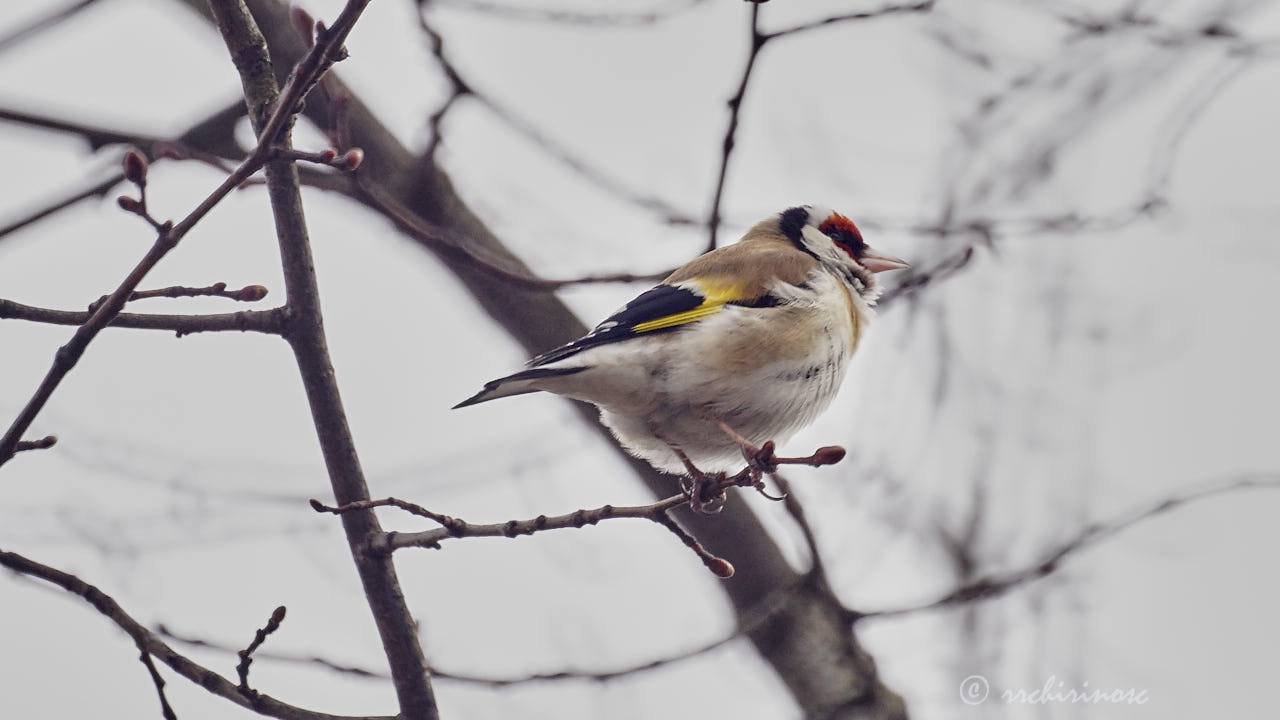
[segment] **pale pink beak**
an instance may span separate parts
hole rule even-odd
[[[872,273],[876,273],[893,270],[909,268],[909,264],[903,260],[890,256],[882,254],[867,246],[860,255],[859,260],[864,267]]]

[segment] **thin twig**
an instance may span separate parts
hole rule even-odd
[[[165,223],[159,228],[155,242],[124,280],[77,330],[69,341],[56,352],[54,361],[40,385],[0,440],[0,466],[12,458],[17,444],[65,377],[74,367],[93,339],[122,310],[127,299],[150,271],[218,203],[269,160],[279,132],[293,117],[305,93],[339,56],[344,39],[368,1],[350,0],[333,27],[297,65],[289,82],[262,128],[257,147],[230,175],[191,212],[176,224]]]
[[[254,332],[282,335],[286,313],[282,307],[268,310],[254,310],[229,313],[200,315],[120,313],[111,320],[108,327],[173,331],[180,337],[191,333],[229,331]],[[81,326],[91,317],[91,313],[84,311],[63,311],[30,306],[0,298],[0,319],[18,319],[47,324]]]
[[[260,714],[285,720],[393,720],[384,716],[362,716],[358,717],[338,716],[309,710],[288,704],[262,693],[249,697],[235,685],[217,673],[196,663],[173,649],[122,609],[114,599],[96,587],[71,574],[42,564],[15,553],[0,550],[0,565],[21,574],[42,580],[57,586],[83,599],[130,636],[140,650],[159,660],[183,677],[207,691]]]
[[[350,511],[392,506],[442,525],[440,529],[410,533],[388,532],[370,542],[369,551],[383,554],[410,547],[417,547],[438,549],[444,540],[468,537],[516,537],[550,530],[580,528],[614,518],[644,519],[661,525],[676,534],[714,574],[720,577],[730,577],[734,571],[731,564],[709,552],[675,524],[666,512],[689,501],[685,495],[675,495],[648,505],[636,506],[620,506],[606,505],[593,509],[583,509],[557,516],[540,515],[534,518],[489,524],[473,524],[461,519],[431,511],[417,504],[394,498],[356,502],[337,507],[328,506],[315,499],[310,500],[313,510],[341,515]],[[737,484],[738,476],[722,479],[715,489],[722,490]]]
[[[516,4],[504,4],[487,0],[448,0],[439,4],[453,8],[487,14],[504,19],[597,27],[608,26],[637,26],[654,24],[700,4],[706,0],[674,0],[661,7],[649,11],[628,13],[594,13],[538,7],[526,7]]]
[[[166,683],[156,667],[149,652],[144,648],[140,648],[140,660],[147,669],[155,687],[161,705],[162,715],[166,720],[177,720],[177,716],[167,699],[164,688]]]
[[[1138,524],[1198,500],[1245,489],[1280,488],[1280,475],[1273,473],[1245,475],[1207,483],[1178,495],[1151,504],[1108,521],[1091,524],[1081,530],[1073,537],[1049,551],[1039,560],[1028,566],[1012,571],[988,574],[951,591],[932,601],[898,608],[863,612],[852,610],[848,611],[848,620],[852,623],[866,618],[881,617],[894,617],[951,607],[998,598],[1019,587],[1052,574],[1061,568],[1062,562],[1068,557]]]
[[[0,38],[0,53],[14,46],[32,38],[44,30],[50,29],[69,19],[99,1],[97,0],[80,0],[70,5],[53,11],[13,30]]]
[[[803,506],[798,497],[793,493],[789,481],[779,473],[772,473],[771,477],[781,490],[784,507],[800,529],[803,538],[810,555],[810,574],[822,582],[827,582],[827,576],[821,553],[814,530],[809,522]]]
[[[670,271],[645,274],[620,273],[610,274],[597,274],[565,279],[543,279],[525,273],[508,270],[497,261],[484,257],[479,249],[481,245],[444,228],[430,224],[408,210],[372,183],[366,181],[358,171],[355,175],[357,191],[356,198],[392,221],[400,231],[439,252],[463,260],[477,269],[519,287],[534,290],[555,290],[571,285],[613,283],[648,282],[660,280],[668,275]]]
[[[721,637],[687,649],[647,661],[607,670],[569,669],[510,676],[481,675],[445,670],[433,665],[430,671],[433,677],[454,682],[500,688],[532,683],[580,680],[606,682],[680,663],[714,651],[758,629],[791,604],[806,584],[808,578],[800,577],[794,582],[768,593],[756,604],[740,614],[738,627]],[[260,659],[299,665],[314,665],[329,671],[369,679],[388,680],[391,676],[384,671],[354,666],[317,656],[260,651],[255,656]],[[154,631],[159,635],[184,644],[230,654],[238,654],[238,650],[230,645],[179,634],[161,623]]]
[[[709,238],[707,248],[709,252],[717,247],[717,233],[721,223],[722,207],[722,200],[727,179],[729,163],[736,144],[736,136],[741,108],[751,77],[757,57],[769,38],[761,33],[759,26],[760,3],[752,3],[750,14],[749,51],[737,90],[728,102],[729,116],[726,131],[722,142],[719,172],[714,189],[711,208],[706,223]]]
[[[771,32],[765,36],[769,39],[773,39],[805,32],[824,27],[845,22],[875,19],[894,15],[929,12],[933,9],[938,0],[924,0],[920,2],[896,5],[887,5],[877,9],[837,15]]]
[[[47,449],[53,447],[58,441],[57,435],[49,435],[39,439],[30,441],[20,441],[17,445],[16,452],[21,452],[34,450]]]
[[[268,289],[261,285],[250,285],[237,290],[227,290],[227,285],[223,281],[206,287],[199,287],[173,286],[149,290],[133,291],[127,298],[128,302],[151,298],[222,297],[241,302],[253,302],[260,301],[268,295]],[[88,307],[91,314],[99,305],[107,300],[108,296],[103,296]]]
[[[663,222],[672,225],[695,225],[699,221],[691,214],[683,211],[655,195],[645,194],[627,187],[619,180],[577,156],[572,150],[554,140],[518,114],[512,111],[468,82],[445,52],[443,38],[426,17],[426,2],[419,5],[419,25],[427,37],[434,58],[450,84],[450,93],[428,120],[431,137],[428,147],[421,157],[422,162],[431,163],[442,140],[441,129],[446,116],[462,98],[470,98],[485,108],[499,120],[554,159],[583,177],[596,188],[662,217]]]
[[[257,694],[248,684],[248,677],[250,666],[253,661],[252,655],[260,647],[267,637],[277,630],[285,617],[287,611],[284,605],[277,607],[273,612],[267,624],[262,628],[257,630],[254,637],[249,646],[238,652],[240,660],[236,668],[239,683],[238,687],[247,694]]]

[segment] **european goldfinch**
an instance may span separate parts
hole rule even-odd
[[[526,370],[487,383],[482,391],[458,404],[459,408],[503,397],[543,391],[598,405],[602,420],[629,452],[663,471],[675,474],[726,471],[742,466],[744,454],[769,441],[782,442],[826,409],[836,394],[879,292],[875,273],[907,267],[905,262],[870,249],[851,220],[820,206],[792,207],[753,226],[737,243],[710,251],[676,270],[659,285],[639,295],[582,338],[533,358]]]

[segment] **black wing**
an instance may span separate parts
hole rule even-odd
[[[528,363],[533,368],[561,360],[591,347],[627,340],[640,335],[675,330],[720,311],[727,303],[759,308],[776,306],[782,302],[777,296],[767,294],[751,299],[737,297],[732,290],[717,292],[703,292],[687,286],[659,285],[641,294],[582,338],[535,357]]]

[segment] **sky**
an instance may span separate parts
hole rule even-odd
[[[725,190],[725,239],[795,203],[824,203],[852,216],[876,247],[928,269],[972,246],[967,267],[885,307],[858,353],[836,405],[787,447],[845,444],[851,457],[839,466],[793,473],[839,595],[860,611],[926,603],[968,578],[1026,568],[1091,526],[1241,475],[1280,476],[1280,342],[1273,331],[1280,154],[1280,8],[1269,2],[1076,3],[944,0],[929,14],[844,23],[770,42],[756,62]],[[240,648],[282,603],[289,617],[263,650],[381,669],[381,652],[336,520],[311,512],[307,498],[330,499],[306,404],[286,347],[271,337],[103,332],[32,428],[60,443],[0,467],[0,547],[81,575],[146,624]],[[464,199],[511,249],[546,276],[665,270],[701,252],[705,230],[674,223],[566,165],[525,127],[628,190],[700,219],[708,213],[728,110],[746,55],[747,5],[738,2],[630,3],[610,12],[664,11],[657,23],[586,25],[486,12],[463,0],[448,0],[429,11],[451,58],[500,110],[464,98],[445,119],[439,157]],[[1269,707],[1280,588],[1272,568],[1280,490],[1254,488],[1198,500],[1141,522],[1070,555],[1055,575],[978,606],[864,621],[857,629],[882,674],[917,718],[1261,718]],[[524,362],[523,351],[478,309],[446,269],[369,212],[333,194],[304,191],[334,364],[374,496],[396,495],[480,523],[650,500],[622,462],[557,398],[525,396],[452,413],[448,407]],[[429,660],[445,670],[488,676],[631,666],[730,635],[733,616],[706,570],[660,528],[621,521],[516,540],[477,539],[399,555],[396,562]],[[217,34],[178,4],[106,0],[44,36],[0,50],[0,105],[165,136],[235,99],[239,86]],[[156,715],[156,696],[128,638],[76,598],[7,573],[0,580],[0,709],[16,717]],[[539,682],[501,690],[438,680],[443,717],[792,718],[800,713],[772,672],[741,639],[692,660],[610,682]],[[146,225],[114,208],[113,192],[0,240],[0,298],[76,310],[114,288],[152,240]],[[448,93],[407,2],[374,2],[355,29],[339,72],[411,148],[427,146],[427,118]],[[232,194],[149,278],[146,285],[264,284],[276,301],[284,294],[264,193],[252,188]],[[11,170],[0,205],[0,223],[117,167],[119,148],[92,152],[76,138],[0,122],[0,149]],[[284,700],[335,713],[394,713],[389,684],[262,657],[252,668],[255,686]],[[0,418],[15,415],[72,329],[0,320]],[[181,216],[219,182],[218,171],[197,163],[158,163],[150,171],[149,200],[162,216]],[[1143,705],[1017,704],[998,695],[1061,681],[1064,687],[1143,690]],[[568,287],[560,296],[590,325],[645,288],[643,284]],[[169,673],[169,697],[181,719],[251,716]],[[847,12],[851,3],[770,3],[760,12],[768,30]],[[807,563],[801,538],[779,506],[744,495],[796,565]],[[141,300],[139,311],[226,312],[229,300]],[[0,35],[46,10],[46,3],[22,0],[0,7]],[[235,655],[177,645],[199,661],[234,677]],[[969,706],[959,691],[970,676],[983,677],[991,697]],[[988,222],[993,236],[926,229]],[[421,529],[415,519],[384,513],[387,528]],[[333,17],[341,2],[306,3],[316,17]],[[303,126],[296,144],[319,149],[323,136]],[[706,693],[688,680],[713,674],[722,683]],[[1083,32],[1081,19],[1110,19],[1107,31]],[[1205,37],[1220,22],[1239,37]],[[547,5],[597,13],[594,3]]]

